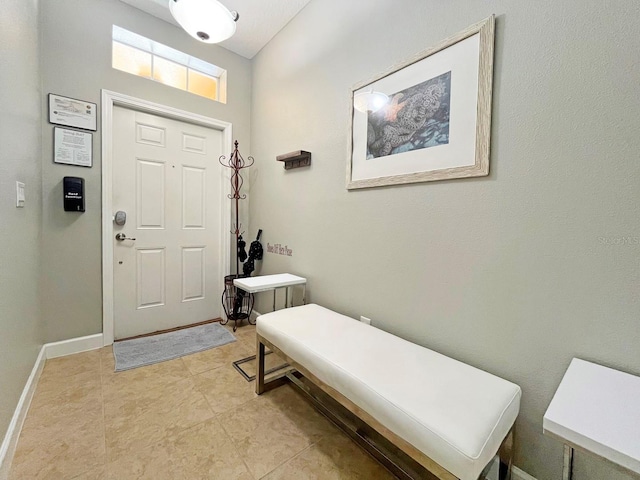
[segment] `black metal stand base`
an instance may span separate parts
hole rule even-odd
[[[254,295],[238,288],[233,284],[233,280],[237,278],[244,278],[244,275],[237,275],[233,274],[225,276],[225,289],[222,295],[222,303],[225,313],[226,318],[220,323],[226,325],[229,320],[234,321],[233,331],[235,332],[239,324],[246,319],[249,324],[256,324],[250,320],[254,302]]]

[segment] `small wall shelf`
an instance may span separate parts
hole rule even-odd
[[[300,167],[309,166],[311,162],[311,153],[309,152],[300,150],[277,156],[275,160],[284,162],[284,168],[287,170]]]

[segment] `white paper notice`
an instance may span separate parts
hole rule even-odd
[[[96,131],[96,104],[92,103],[51,94],[49,94],[49,119],[50,123],[69,126],[89,130]]]
[[[92,167],[92,134],[90,133],[76,131],[56,127],[54,135],[54,162],[88,167]]]

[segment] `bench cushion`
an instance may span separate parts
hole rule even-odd
[[[305,305],[258,316],[256,332],[322,381],[342,394],[390,430],[462,480],[475,480],[495,455],[518,415],[521,392],[520,387],[503,379],[317,305]]]

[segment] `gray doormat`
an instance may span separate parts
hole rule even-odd
[[[235,342],[236,338],[226,329],[217,322],[152,336],[118,342],[113,343],[113,351],[115,359],[115,372],[122,371],[165,361]]]

